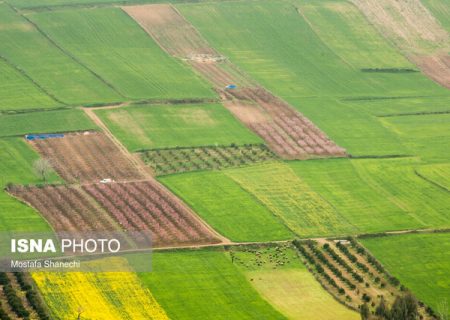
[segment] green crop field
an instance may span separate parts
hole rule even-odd
[[[164,309],[170,318],[179,319],[240,319],[286,319],[264,300],[248,282],[243,274],[234,266],[224,252],[207,250],[195,251],[154,252],[152,259],[153,271],[149,273],[142,273],[138,274],[141,280],[151,291],[155,298]]]
[[[8,183],[23,184],[33,184],[42,182],[33,171],[32,166],[34,160],[38,159],[38,155],[29,147],[23,139],[17,138],[0,138],[0,206],[3,210],[0,210],[0,231],[49,231],[50,228],[43,218],[41,218],[37,212],[8,195],[4,189]],[[55,173],[48,179],[52,182],[56,182],[60,180]]]
[[[45,90],[65,103],[70,104],[102,103],[120,101],[120,96],[112,90],[84,67],[76,62],[55,46],[47,39],[30,23],[5,4],[0,3],[0,19],[2,27],[0,29],[0,41],[2,45],[0,49],[0,55],[22,70]]]
[[[22,74],[4,61],[0,59],[0,112],[4,111],[20,109],[32,109],[42,107],[50,108],[58,106],[58,103],[41,90]]]
[[[450,109],[449,105],[450,101],[449,97],[443,96],[431,96],[429,97],[402,97],[394,99],[384,99],[360,100],[346,101],[348,105],[366,112],[374,116],[379,117],[401,115],[415,115],[439,113],[449,113]]]
[[[410,153],[421,157],[430,161],[441,161],[450,160],[450,156],[448,150],[450,150],[450,114],[432,114],[428,115],[418,115],[394,117],[388,117],[381,119],[385,126],[398,135],[403,142],[411,151]]]
[[[441,187],[450,191],[450,164],[435,164],[423,166],[416,168],[416,172],[426,179],[428,179]]]
[[[115,109],[100,109],[95,111],[111,130],[127,147],[131,151],[146,149],[173,147],[187,147],[211,145],[229,145],[233,143],[238,145],[263,142],[262,140],[241,124],[222,106],[218,104],[205,104],[203,105],[180,105],[140,106]]]
[[[357,231],[362,233],[415,228],[429,226],[430,224],[438,226],[442,218],[423,221],[414,217],[419,212],[414,209],[414,203],[417,199],[407,197],[407,187],[399,184],[399,190],[394,192],[376,181],[378,176],[383,174],[381,168],[388,167],[394,175],[391,180],[401,180],[400,173],[409,172],[407,168],[403,168],[401,161],[371,160],[353,160],[341,159],[325,161],[295,162],[290,165],[297,175],[315,191],[330,203],[346,220],[351,222]],[[425,187],[434,188],[414,175],[411,169],[408,175],[403,177],[417,194]],[[441,206],[430,204],[435,212],[440,212]],[[404,191],[404,197],[401,202],[396,194]],[[444,209],[446,203],[444,193],[441,198]]]
[[[283,163],[269,163],[271,164],[256,165],[243,168],[226,170],[226,174],[239,184],[242,188],[254,196],[273,213],[278,217],[293,231],[302,237],[331,235],[352,232],[356,230],[354,225],[345,217],[334,209],[322,196],[313,190],[287,165]]]
[[[291,319],[311,319],[332,320],[336,319],[349,320],[355,320],[360,318],[357,313],[348,309],[334,299],[329,293],[324,290],[314,277],[306,268],[300,260],[297,254],[292,248],[284,246],[279,246],[275,247],[263,247],[252,249],[237,249],[232,251],[234,263],[243,271],[249,281],[263,297],[282,313]]]
[[[209,97],[214,97],[213,92],[193,72],[176,60],[166,55],[150,37],[124,12],[118,8],[107,8],[92,10],[75,10],[35,14],[29,17],[35,22],[55,41],[61,46],[72,53],[82,63],[95,72],[126,99],[170,98],[175,99]]]
[[[444,233],[442,234],[413,234],[364,239],[362,242],[384,265],[390,272],[394,275],[420,299],[431,306],[436,311],[446,312],[448,317],[450,315],[449,309],[444,310],[444,303],[448,306],[450,294],[450,278],[447,276],[450,269],[450,233]]]
[[[273,216],[271,212],[251,195],[246,192],[234,181],[222,172],[217,171],[213,172],[200,172],[174,175],[163,177],[159,179],[187,203],[209,224],[220,233],[234,241],[264,241],[292,239],[294,236],[283,224],[280,220]]]
[[[82,110],[76,109],[69,109],[67,110],[59,110],[43,112],[34,112],[9,115],[0,115],[0,137],[23,135],[33,133],[46,133],[63,132],[87,130],[95,129],[97,128],[89,119]]]

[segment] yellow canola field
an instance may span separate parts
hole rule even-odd
[[[56,319],[76,319],[80,311],[82,320],[140,319],[164,320],[168,318],[165,312],[153,297],[150,291],[142,287],[140,282],[135,273],[131,272],[86,273],[74,272],[58,273],[54,272],[39,272],[32,275],[53,315]]]

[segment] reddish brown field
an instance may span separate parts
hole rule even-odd
[[[423,72],[425,74],[433,80],[450,89],[450,56],[446,53],[437,54],[428,56],[420,56],[412,57],[412,59]]]
[[[267,145],[280,156],[287,159],[304,159],[317,157],[346,156],[345,150],[339,147],[333,142],[318,128],[314,124],[288,104],[257,85],[251,78],[247,76],[233,64],[214,50],[194,27],[171,5],[145,5],[139,6],[123,7],[123,10],[139,23],[155,40],[165,51],[172,55],[182,59],[192,66],[194,70],[210,82],[223,99],[223,104],[243,123],[266,141]],[[225,87],[230,84],[238,85],[239,90],[225,90]],[[196,59],[196,57],[207,57],[204,59]]]
[[[59,175],[69,182],[74,183],[82,183],[99,181],[103,179],[108,178],[118,181],[142,179],[142,177],[135,167],[116,145],[103,134],[95,132],[89,132],[89,134],[69,134],[62,138],[57,138],[41,140],[37,140],[31,143],[38,151],[42,156],[48,159]]]
[[[171,194],[155,181],[145,181],[116,184],[95,184],[82,186],[125,230],[131,231],[150,230],[153,238],[153,243],[157,246],[197,244],[210,243],[219,243],[220,241],[184,204]]]
[[[450,35],[428,9],[422,4],[420,0],[398,1],[394,0],[379,0],[375,1],[367,0],[351,0],[366,17],[368,21],[378,29],[382,35],[395,44],[414,63],[418,66],[423,73],[436,82],[450,89],[450,58],[449,54],[450,48],[449,43],[450,39]]]
[[[37,209],[57,232],[62,231],[72,232],[107,231],[111,231],[118,230],[119,226],[109,217],[107,213],[98,206],[80,187],[68,186],[53,186],[49,185],[41,188],[35,187],[14,187],[7,190],[12,194]]]
[[[223,92],[230,100],[235,100],[241,104],[236,107],[229,108],[237,117],[265,140],[270,148],[283,157],[290,159],[303,159],[315,157],[345,156],[345,150],[339,147],[332,141],[317,127],[308,119],[304,116],[290,107],[287,103],[276,97],[262,87],[255,87]],[[245,114],[240,113],[242,109],[242,103],[246,104]],[[248,113],[250,108],[255,111],[249,115]],[[259,121],[254,121],[254,119],[262,119]]]
[[[100,231],[105,232],[111,232],[123,230],[131,232],[151,231],[153,246],[157,247],[170,246],[220,243],[220,239],[180,201],[155,181],[139,182],[83,185],[83,187],[71,186],[46,186],[42,188],[34,187],[11,187],[9,192],[40,211],[55,231],[80,232]]]

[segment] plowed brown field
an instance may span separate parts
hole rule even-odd
[[[450,52],[450,35],[440,24],[422,3],[418,0],[399,1],[393,0],[379,0],[375,1],[367,0],[352,0],[353,3],[364,13],[366,17],[380,32],[384,36],[393,43],[405,53],[411,61],[415,63],[422,71],[425,74],[435,81],[450,89],[450,57],[448,53]]]
[[[124,230],[130,232],[151,231],[153,247],[177,246],[203,244],[219,243],[220,241],[212,231],[205,225],[180,201],[161,186],[155,181],[143,181],[145,182],[101,184],[92,184],[80,186],[46,186],[42,188],[32,187],[12,187],[9,192],[39,210],[57,232],[89,232],[93,231],[112,232]]]
[[[74,183],[78,182],[82,183],[98,181],[107,178],[118,181],[143,179],[141,175],[128,159],[124,155],[120,149],[115,146],[104,134],[96,132],[88,132],[84,134],[69,134],[61,138],[38,140],[31,142],[43,157],[48,159],[59,175],[69,182]]]
[[[140,6],[128,6],[122,8],[144,28],[167,53],[187,61],[195,70],[212,84],[223,99],[224,106],[228,108],[239,120],[265,140],[268,146],[281,157],[289,159],[304,159],[314,157],[346,156],[345,150],[339,147],[309,120],[286,103],[258,85],[235,66],[213,49],[194,27],[171,5],[144,5]],[[224,88],[230,84],[238,85],[239,89],[228,90]],[[208,57],[204,59],[198,59],[194,57]]]

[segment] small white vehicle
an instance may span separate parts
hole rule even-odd
[[[113,182],[113,180],[109,178],[104,178],[106,179],[102,179],[100,182],[100,183],[105,184]]]

